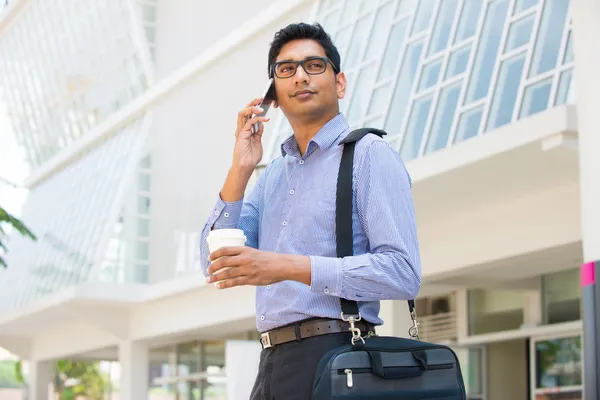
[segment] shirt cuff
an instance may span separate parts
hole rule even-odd
[[[237,228],[238,222],[241,214],[243,202],[243,197],[241,200],[234,202],[224,202],[219,194],[216,205],[213,211],[213,220],[214,218],[213,226],[217,229],[228,229]]]
[[[311,268],[311,292],[316,293],[327,294],[332,296],[341,297],[342,283],[342,259],[338,258],[315,256],[310,256]]]

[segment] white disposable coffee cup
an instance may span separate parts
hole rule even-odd
[[[215,229],[210,232],[206,240],[211,254],[217,250],[224,247],[234,247],[245,246],[247,239],[242,229]],[[213,274],[217,274],[231,268],[229,267],[225,267],[213,273]]]

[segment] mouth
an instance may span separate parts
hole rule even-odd
[[[302,90],[294,93],[292,96],[293,97],[302,99],[307,98],[314,94],[315,94],[315,92],[308,90]]]

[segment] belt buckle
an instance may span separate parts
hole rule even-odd
[[[261,342],[262,344],[264,349],[269,348],[273,346],[271,342],[270,333],[271,332],[266,332],[261,334]]]

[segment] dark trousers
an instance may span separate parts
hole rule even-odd
[[[330,350],[339,346],[350,343],[351,333],[337,333],[311,337],[303,340],[286,343],[262,350],[260,360],[258,373],[250,399],[255,400],[310,400],[312,395],[313,383],[316,369],[322,356]]]

